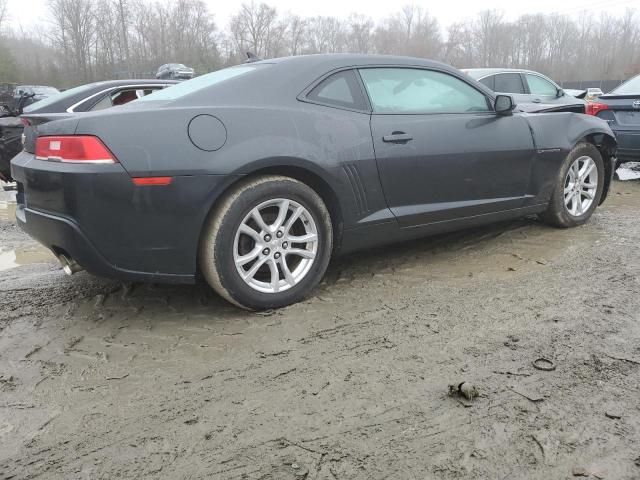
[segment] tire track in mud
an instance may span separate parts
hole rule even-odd
[[[640,366],[623,359],[640,359],[636,339],[640,337],[640,254],[627,248],[640,233],[634,204],[620,210],[606,207],[586,227],[573,231],[552,231],[527,220],[516,228],[502,227],[412,243],[334,261],[335,281],[325,282],[315,297],[299,305],[263,315],[252,315],[230,308],[201,286],[185,288],[154,286],[126,287],[81,276],[67,279],[36,265],[0,274],[0,297],[11,308],[1,308],[0,377],[13,376],[15,386],[7,390],[5,407],[0,407],[0,438],[18,447],[14,454],[0,448],[0,476],[19,478],[219,478],[228,479],[514,478],[541,479],[569,477],[574,466],[605,473],[606,478],[632,479],[638,476],[634,446],[640,444]],[[462,380],[473,381],[481,395],[468,408],[447,395],[447,385]],[[552,358],[557,366],[554,372],[539,372],[531,364],[538,357]],[[623,413],[620,419],[607,418],[605,411],[616,408]],[[542,400],[532,402],[513,390]],[[640,188],[635,198],[640,207]]]

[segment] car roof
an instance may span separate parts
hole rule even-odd
[[[476,79],[483,78],[490,75],[501,73],[529,73],[541,75],[545,76],[539,72],[533,71],[533,70],[510,68],[497,68],[493,67],[491,68],[466,68],[460,69],[465,73]]]
[[[243,106],[285,108],[299,105],[300,95],[303,95],[325,77],[344,69],[374,67],[387,67],[428,68],[450,74],[466,81],[470,81],[490,99],[496,94],[485,86],[475,81],[452,66],[435,61],[422,58],[402,56],[355,54],[343,53],[341,54],[318,54],[294,56],[255,61],[230,67],[228,69],[243,69],[240,74],[232,74],[228,77],[206,84],[208,75],[214,75],[218,72],[212,72],[182,83],[174,88],[180,88],[181,93],[175,96],[159,94],[150,96],[139,102],[132,102],[123,107],[124,111],[160,108],[167,106],[182,108],[200,107],[206,105],[224,108]],[[107,115],[107,113],[96,112],[89,115]],[[191,91],[183,86],[195,85]]]
[[[176,100],[176,104],[186,105],[197,105],[205,99],[213,104],[224,105],[281,105],[285,103],[296,101],[298,95],[326,75],[338,70],[352,68],[395,66],[404,67],[420,67],[437,69],[460,77],[464,76],[460,71],[448,65],[435,61],[422,58],[402,56],[355,54],[345,53],[341,54],[318,54],[284,57],[257,61],[229,68],[240,68],[246,66],[257,68],[249,75],[239,75],[228,81],[224,81],[211,86],[202,88]],[[485,87],[478,85],[488,95],[494,94]],[[131,108],[143,108],[141,105]]]
[[[453,68],[443,63],[432,60],[416,57],[389,55],[367,54],[334,53],[332,54],[314,54],[282,57],[271,59],[252,62],[252,64],[285,64],[311,66],[323,66],[332,65],[336,68],[355,66],[378,65],[411,65],[428,66],[445,67],[452,70]]]
[[[163,84],[173,84],[179,82],[172,80],[154,79],[129,79],[109,80],[90,83],[85,86],[93,86],[107,88],[127,85],[150,84],[148,85]]]

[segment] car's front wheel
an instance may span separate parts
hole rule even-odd
[[[581,225],[588,221],[600,201],[604,185],[605,176],[603,159],[599,151],[592,143],[578,143],[566,157],[556,177],[554,190],[548,208],[540,217],[544,222],[557,227],[566,228]]]
[[[330,215],[320,196],[311,188],[295,179],[279,176],[262,176],[242,183],[223,198],[218,206],[211,213],[205,225],[200,246],[200,268],[211,287],[225,299],[243,308],[257,310],[282,307],[303,300],[321,280],[331,257],[333,235]]]

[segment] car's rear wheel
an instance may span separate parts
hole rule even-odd
[[[321,280],[325,272],[331,256],[333,235],[330,215],[324,203],[317,193],[305,184],[291,178],[279,176],[263,176],[244,182],[227,195],[211,213],[205,225],[200,246],[200,268],[211,287],[225,299],[243,308],[257,310],[282,307],[303,300]]]
[[[581,225],[588,221],[600,201],[604,184],[604,164],[599,150],[593,145],[589,143],[580,143],[568,154],[557,176],[554,190],[548,208],[540,217],[544,222],[557,227],[566,228]]]

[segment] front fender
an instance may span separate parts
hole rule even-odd
[[[587,141],[594,144],[600,151],[604,160],[605,172],[605,183],[600,203],[604,202],[608,194],[615,169],[615,154],[617,143],[615,135],[607,123],[597,117],[583,114],[571,113],[551,113],[523,114],[529,124],[536,149],[536,157],[532,171],[532,190],[536,195],[536,202],[544,203],[550,199],[557,170],[568,154],[580,141]]]
[[[524,114],[530,126],[534,140],[535,147],[539,150],[547,150],[559,148],[567,152],[571,150],[579,141],[593,135],[602,135],[617,144],[615,135],[606,121],[594,116],[567,112],[566,113],[548,112],[550,113]]]

